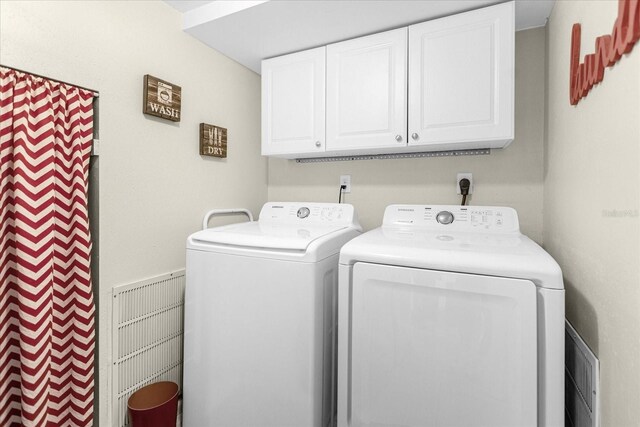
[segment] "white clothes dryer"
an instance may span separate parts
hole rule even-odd
[[[338,342],[338,426],[472,427],[555,427],[564,425],[564,288],[560,267],[539,245],[520,233],[517,213],[512,208],[456,206],[391,205],[386,209],[382,226],[350,241],[342,248],[340,256]]]
[[[262,208],[259,220],[203,230],[193,234],[187,239],[183,402],[183,425],[187,427],[286,427],[323,427],[335,422],[335,364],[337,277],[339,251],[342,245],[361,232],[353,206],[345,204],[301,203],[267,203]]]

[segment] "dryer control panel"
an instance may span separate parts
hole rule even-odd
[[[519,225],[517,213],[514,209],[506,207],[465,206],[452,205],[391,205],[386,208],[383,221],[383,226],[410,226],[451,231],[470,231],[498,233],[502,232],[507,233],[519,232]]]
[[[359,227],[358,220],[352,205],[348,204],[328,203],[296,202],[269,202],[264,205],[260,213],[259,221],[266,223],[319,225],[346,226]]]

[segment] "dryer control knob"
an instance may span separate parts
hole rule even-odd
[[[310,212],[309,208],[305,207],[301,207],[297,212],[297,217],[303,219],[308,217],[310,213]]]
[[[452,223],[454,219],[454,217],[452,213],[448,211],[442,211],[437,214],[436,219],[438,223],[447,225]]]

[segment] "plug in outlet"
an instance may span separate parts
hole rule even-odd
[[[341,175],[340,178],[340,185],[341,187],[343,185],[347,187],[343,190],[343,193],[350,193],[351,191],[351,175]]]
[[[474,182],[472,177],[472,173],[459,173],[457,174],[456,185],[456,191],[459,196],[461,193],[460,185],[460,181],[465,178],[469,180],[470,182],[469,194],[470,196],[473,192],[474,188]]]

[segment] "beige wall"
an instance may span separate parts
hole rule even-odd
[[[387,160],[371,160],[319,163],[298,163],[294,161],[271,158],[269,162],[268,200],[300,200],[331,202],[338,201],[339,175],[348,174],[352,175],[352,193],[345,196],[345,201],[354,205],[365,229],[375,228],[380,225],[385,206],[394,203],[432,204],[460,204],[460,198],[456,193],[456,173],[472,171],[476,189],[470,200],[470,204],[512,206],[519,211],[522,230],[539,243],[542,239],[544,101],[545,29],[533,29],[516,33],[516,92],[515,96],[516,134],[514,142],[504,150],[493,150],[491,155],[450,158],[430,158]]]
[[[638,215],[640,188],[640,45],[622,59],[618,64],[606,70],[603,82],[597,86],[575,107],[569,104],[569,66],[571,29],[574,22],[582,25],[582,58],[593,51],[595,37],[610,33],[617,13],[617,1],[557,1],[548,24],[548,124],[545,162],[544,245],[562,266],[566,288],[566,316],[598,356],[601,363],[601,385],[602,425],[606,427],[631,427],[640,425],[640,293],[640,231]]]
[[[100,91],[100,294],[99,321],[100,367],[100,425],[109,426],[108,417],[111,293],[112,287],[184,267],[186,235],[198,229],[204,212],[215,207],[249,207],[256,215],[266,198],[267,163],[260,155],[260,83],[259,76],[207,47],[181,31],[179,14],[163,2],[139,1],[75,1],[71,2],[1,1],[0,6],[0,63],[92,88]],[[178,124],[144,116],[142,112],[142,80],[144,74],[151,74],[182,86],[182,121]],[[198,153],[198,125],[201,121],[228,128],[229,154],[226,160],[202,159]]]

